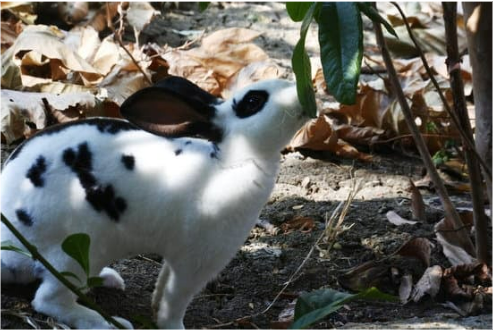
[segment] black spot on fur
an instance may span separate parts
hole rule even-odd
[[[91,118],[91,119],[76,121],[53,125],[37,133],[32,137],[21,144],[11,153],[10,157],[6,160],[5,165],[9,162],[17,157],[20,153],[25,145],[29,143],[37,138],[41,136],[47,135],[51,135],[56,134],[65,130],[73,126],[93,126],[97,127],[98,131],[102,133],[111,134],[117,134],[121,132],[135,130],[141,130],[129,122],[122,120],[106,118]]]
[[[42,176],[46,170],[46,161],[44,157],[43,156],[39,156],[36,161],[29,169],[26,175],[26,177],[30,179],[33,185],[37,187],[42,187],[44,184],[44,179]]]
[[[220,153],[220,148],[219,148],[216,143],[212,144],[213,150],[210,154],[210,157],[214,159],[219,159],[218,156],[219,151]]]
[[[33,220],[31,216],[23,209],[17,209],[16,211],[16,215],[19,221],[26,226],[32,226],[33,224]]]
[[[105,185],[99,183],[92,172],[92,154],[86,141],[77,147],[77,151],[71,148],[65,150],[62,156],[64,163],[76,173],[79,180],[86,193],[86,199],[96,211],[100,212],[103,211],[114,221],[118,221],[120,216],[126,210],[126,203],[123,198],[116,196],[113,186],[111,184]]]
[[[192,142],[188,140],[188,141],[185,142],[185,145],[190,145]]]
[[[181,154],[183,150],[182,149],[178,149],[176,150],[175,151],[175,155],[177,156]]]
[[[9,99],[10,102],[14,102],[13,99]]]
[[[129,155],[122,155],[121,160],[125,167],[125,168],[129,170],[133,170],[135,165],[135,159],[133,156]]]

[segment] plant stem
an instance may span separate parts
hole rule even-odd
[[[473,136],[465,101],[464,90],[460,69],[461,60],[458,48],[457,27],[456,19],[457,7],[456,3],[449,3],[443,2],[442,4],[444,15],[446,37],[447,53],[447,58],[446,62],[450,77],[450,82],[453,93],[454,109],[463,131],[467,134],[467,138],[463,138],[463,147],[466,161],[468,168],[473,208],[475,232],[476,244],[476,252],[478,260],[483,263],[490,263],[488,244],[488,228],[484,208],[483,187],[481,173],[477,158],[468,143],[464,143],[466,139],[473,141]],[[482,118],[475,118],[479,120]]]
[[[457,211],[453,205],[448,195],[445,187],[434,165],[428,149],[415,122],[411,111],[399,81],[383,35],[382,29],[380,24],[374,24],[377,42],[382,53],[382,57],[386,66],[390,83],[401,107],[405,120],[410,130],[425,167],[427,170],[443,205],[446,216],[451,220],[455,228],[461,228],[463,224]],[[475,250],[467,231],[464,230],[464,235],[459,235],[461,242],[459,242],[469,254],[475,255]]]
[[[460,122],[460,120],[455,112],[453,112],[441,90],[439,85],[432,72],[429,66],[425,56],[418,42],[415,38],[406,16],[399,5],[395,2],[391,2],[397,9],[402,17],[408,33],[413,43],[416,48],[423,63],[423,65],[441,100],[446,111],[447,112],[457,128],[462,138],[464,144],[473,152],[480,162],[488,179],[491,181],[492,176],[491,171],[489,167],[480,155],[474,146],[474,141],[464,129]]]
[[[37,248],[30,243],[12,224],[2,213],[1,215],[1,220],[4,225],[9,229],[25,248],[31,253],[33,259],[38,261],[55,277],[70,290],[90,308],[94,310],[100,314],[104,319],[115,326],[120,329],[125,329],[125,327],[118,322],[105,312],[100,307],[84,294],[74,285],[69,281],[62,275],[38,252]]]

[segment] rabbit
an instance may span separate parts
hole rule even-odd
[[[164,264],[156,284],[152,302],[159,328],[184,328],[183,319],[187,306],[199,291],[224,268],[247,238],[274,186],[279,168],[281,151],[307,119],[298,100],[295,84],[284,80],[269,80],[257,82],[235,93],[227,101],[216,97],[183,78],[169,77],[151,86],[138,91],[125,100],[120,109],[123,119],[94,118],[52,126],[38,133],[19,146],[8,158],[1,175],[1,211],[57,270],[72,272],[84,280],[85,274],[80,266],[62,251],[61,243],[69,234],[84,233],[90,235],[90,276],[101,275],[105,285],[123,289],[125,284],[117,272],[105,266],[116,260],[141,253],[157,253],[163,257]],[[110,324],[94,311],[77,303],[76,297],[37,262],[13,251],[1,251],[2,283],[42,281],[31,304],[35,310],[76,328],[111,328]],[[17,246],[22,246],[2,223],[2,241],[10,240]],[[132,328],[130,321],[117,318],[125,327]]]

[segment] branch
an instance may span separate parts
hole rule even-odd
[[[461,60],[458,48],[457,27],[456,19],[457,3],[442,3],[444,15],[446,37],[447,53],[447,59],[446,61],[450,78],[450,83],[453,93],[454,109],[457,117],[467,138],[473,140],[473,135],[465,102],[464,89],[460,69],[460,64]],[[478,260],[482,263],[490,263],[488,244],[488,227],[484,211],[483,182],[479,165],[477,161],[480,157],[475,157],[473,149],[464,144],[464,152],[469,174],[469,179],[471,190],[473,209],[476,244],[476,253]],[[465,143],[466,138],[462,137]]]
[[[31,254],[33,259],[38,261],[56,278],[71,291],[89,307],[97,312],[107,321],[115,326],[120,329],[124,329],[126,328],[114,319],[89,298],[85,295],[74,285],[69,281],[61,274],[38,252],[37,248],[30,243],[12,224],[2,213],[1,215],[1,221],[13,234],[21,243]]]
[[[434,165],[426,145],[415,122],[411,111],[401,86],[386,44],[380,24],[374,24],[377,42],[382,53],[382,57],[388,72],[390,82],[400,105],[407,124],[413,137],[424,164],[428,172],[442,203],[445,212],[447,216],[452,222],[455,228],[460,228],[463,224],[457,211],[453,205],[447,193],[447,191]],[[474,251],[474,247],[468,234],[463,235],[461,244],[469,251]],[[372,5],[376,7],[377,4]]]
[[[395,2],[391,2],[397,9],[402,17],[408,33],[414,45],[417,50],[422,61],[425,69],[436,90],[437,91],[445,109],[454,123],[458,130],[462,138],[463,143],[471,150],[473,151],[478,160],[481,164],[485,172],[490,177],[486,178],[491,181],[492,177],[491,171],[489,167],[479,154],[476,149],[472,140],[462,126],[459,119],[456,114],[450,107],[444,95],[429,66],[425,56],[418,42],[415,38],[406,16],[399,5]]]

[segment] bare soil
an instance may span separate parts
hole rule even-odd
[[[301,293],[323,288],[330,288],[344,291],[337,278],[353,266],[391,254],[412,237],[424,237],[432,241],[431,265],[450,266],[435,238],[432,226],[444,216],[432,191],[421,191],[429,202],[426,208],[426,221],[413,225],[395,226],[386,219],[386,212],[392,210],[407,219],[411,219],[409,179],[417,180],[423,177],[423,168],[419,159],[395,153],[375,155],[371,162],[352,161],[328,155],[291,153],[283,156],[282,168],[275,190],[260,216],[279,229],[276,233],[261,227],[253,228],[245,244],[226,268],[194,299],[185,316],[185,327],[190,328],[276,328],[279,314]],[[155,21],[142,37],[162,42],[159,31],[168,30],[167,40],[174,46],[183,44],[183,37],[169,32],[171,28],[179,31],[205,29],[210,32],[220,28],[241,26],[263,31],[264,35],[258,42],[278,64],[284,67],[289,77],[290,57],[299,32],[299,24],[292,23],[286,15],[283,4],[232,4],[212,5],[205,13],[198,14],[195,8],[169,9],[164,19]],[[351,303],[313,326],[317,328],[396,328],[395,321],[429,325],[421,328],[491,328],[491,305],[482,311],[483,315],[469,322],[450,309],[443,307],[442,302],[428,299],[423,302],[403,305],[399,303],[358,301]],[[150,302],[161,261],[159,256],[147,255],[118,261],[112,267],[119,271],[126,283],[125,292],[100,287],[91,291],[90,296],[112,315],[117,315],[131,320],[135,327],[146,327],[144,319],[152,320]],[[263,313],[305,259],[324,229],[326,217],[332,213],[341,200],[345,200],[354,182],[360,182],[361,190],[351,205],[343,224],[353,226],[338,236],[337,243],[327,256],[321,256],[318,249],[311,255],[287,289],[267,312]],[[31,317],[42,327],[50,327],[46,317],[33,311],[30,304],[36,286],[2,286],[2,328],[31,328],[19,314]],[[313,228],[298,228],[285,232],[281,226],[297,216],[315,220]],[[398,285],[390,283],[380,283],[383,290],[395,295]],[[455,200],[468,204],[467,196],[455,196]],[[437,318],[446,323],[440,326]],[[14,311],[18,316],[8,314]]]

